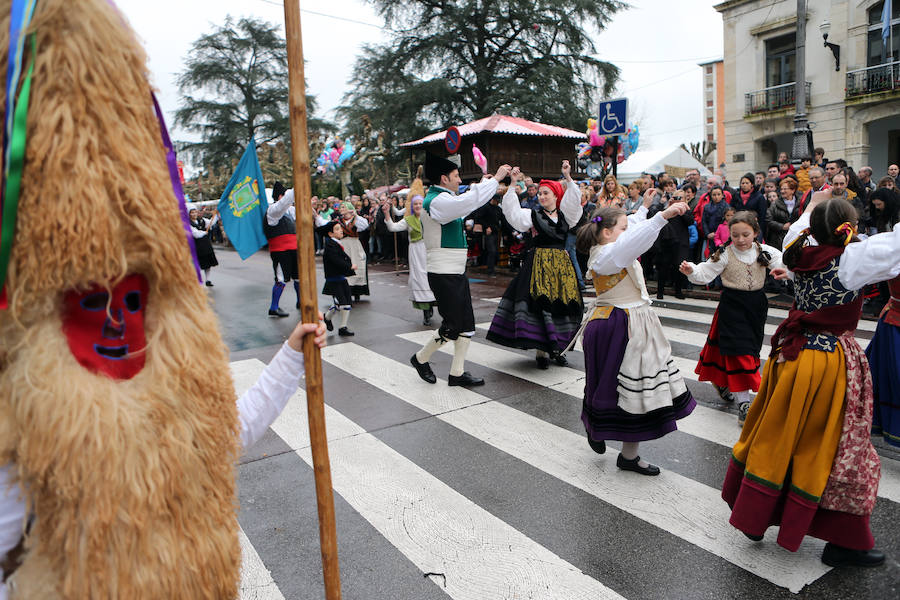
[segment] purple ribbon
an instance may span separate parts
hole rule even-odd
[[[167,162],[173,190],[178,201],[182,221],[199,283],[203,284],[194,240],[185,201],[183,190],[178,173],[176,155],[167,130],[162,113],[155,94],[151,92],[155,110],[160,126],[163,143],[167,151]]]

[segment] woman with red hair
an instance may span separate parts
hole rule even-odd
[[[548,369],[551,357],[560,367],[568,364],[563,352],[580,325],[583,307],[576,274],[571,260],[565,249],[567,233],[582,217],[581,192],[571,177],[568,160],[562,162],[562,172],[565,177],[565,186],[556,180],[542,180],[539,184],[538,197],[540,208],[524,209],[519,204],[515,185],[511,185],[503,198],[502,207],[503,213],[510,226],[521,232],[532,231],[532,245],[519,272],[503,295],[488,331],[487,339],[504,346],[525,349],[535,349],[537,366],[542,369]],[[517,167],[512,170],[513,183],[523,177]]]

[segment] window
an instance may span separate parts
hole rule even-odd
[[[766,88],[794,82],[796,77],[796,33],[786,35],[766,40]]]
[[[707,107],[713,107],[713,100],[707,100]]]
[[[710,75],[712,74],[712,65],[707,65],[706,68],[706,73]]]
[[[900,2],[896,1],[892,4],[891,29],[887,44],[882,43],[882,14],[884,3],[880,2],[872,7],[868,13],[867,60],[867,66],[874,66],[892,62],[900,59]]]

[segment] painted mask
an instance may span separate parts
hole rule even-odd
[[[85,292],[68,291],[64,298],[63,328],[70,350],[81,366],[92,372],[105,375],[113,379],[130,379],[142,370],[145,363],[146,340],[144,326],[146,304],[148,297],[148,283],[143,275],[133,274],[126,277],[111,290],[97,284]]]

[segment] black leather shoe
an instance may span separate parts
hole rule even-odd
[[[270,309],[268,312],[269,317],[270,316],[283,317],[288,317],[289,315],[290,314],[283,310],[280,307],[274,310]]]
[[[211,281],[207,280],[205,283],[206,286],[209,287],[213,287],[214,285]]]
[[[479,386],[484,385],[484,379],[472,376],[468,371],[459,376],[448,375],[448,386],[461,386],[465,387],[472,386]]]
[[[745,532],[741,532],[749,539],[755,542],[758,542],[763,540],[764,536],[762,535],[755,535]]]
[[[851,566],[860,567],[873,567],[881,565],[885,562],[885,554],[878,550],[873,549],[867,551],[844,548],[831,543],[827,543],[824,549],[821,559],[823,563],[833,567]]]
[[[652,476],[660,475],[660,468],[649,463],[647,467],[641,467],[639,463],[640,457],[636,457],[632,460],[625,459],[622,454],[619,454],[617,458],[617,467],[623,470],[632,471],[643,475]]]
[[[588,442],[591,449],[598,454],[604,454],[606,451],[606,445],[604,440],[597,441],[593,440],[588,432],[587,436]]]
[[[355,333],[351,331],[346,327],[341,327],[338,331],[338,335],[344,337],[348,337],[353,336],[356,334]]]
[[[417,372],[421,379],[431,384],[435,384],[437,380],[428,362],[424,363],[419,362],[415,354],[411,356],[410,362]]]
[[[686,296],[680,291],[676,291],[674,295],[676,299],[682,300],[686,299]]]
[[[556,365],[560,366],[565,367],[569,365],[568,361],[564,354],[557,354],[552,357]]]
[[[537,367],[540,369],[545,370],[549,368],[550,361],[547,356],[537,356],[536,361]]]
[[[664,298],[664,296],[663,292],[657,292],[656,297],[659,300],[663,300]]]
[[[331,319],[326,318],[322,320],[324,320],[326,327],[328,331],[333,331],[334,327]]]

